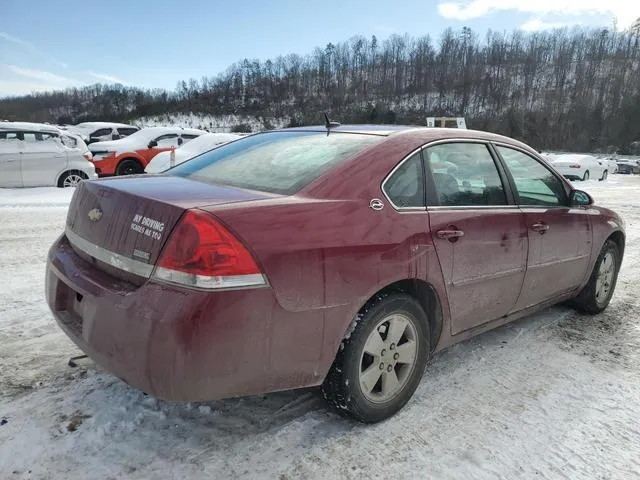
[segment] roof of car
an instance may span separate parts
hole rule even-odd
[[[61,133],[60,129],[53,125],[39,123],[23,122],[6,122],[2,121],[4,122],[0,122],[0,129],[5,130],[26,130],[31,131],[46,132]]]
[[[76,125],[71,126],[70,128],[78,128],[82,129],[95,128],[121,127],[135,128],[138,129],[135,125],[131,125],[122,123],[108,122],[83,122]]]
[[[441,139],[475,139],[499,142],[503,141],[512,144],[516,144],[525,145],[517,140],[497,134],[478,130],[455,128],[432,127],[403,125],[372,125],[364,124],[362,125],[341,125],[338,127],[332,127],[330,132],[356,133],[385,136],[408,134],[418,134],[427,141],[431,141]],[[325,125],[318,125],[316,126],[298,127],[282,129],[281,131],[310,131],[327,132]]]

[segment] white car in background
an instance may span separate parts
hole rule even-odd
[[[208,133],[200,136],[183,145],[175,150],[174,166],[184,162],[199,155],[215,148],[220,145],[242,138],[241,135],[226,133]],[[171,151],[165,151],[157,154],[145,168],[145,173],[160,173],[170,168]]]
[[[84,122],[73,126],[66,127],[66,130],[81,136],[85,143],[89,144],[100,141],[117,140],[128,136],[138,131],[138,127],[122,123],[104,122]]]
[[[81,138],[50,125],[18,122],[0,122],[0,187],[35,187],[44,186],[73,187],[83,180],[97,178],[91,153]]]
[[[553,167],[566,178],[570,180],[587,180],[592,179],[605,180],[608,175],[608,163],[599,161],[593,155],[579,154],[560,154],[556,155],[549,155],[547,158]]]

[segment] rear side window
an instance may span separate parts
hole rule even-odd
[[[425,206],[424,199],[424,178],[421,157],[419,152],[409,158],[397,168],[385,183],[383,188],[393,205],[398,208],[415,207],[421,207]]]
[[[494,161],[486,145],[481,143],[447,143],[429,147],[426,151],[426,156],[434,181],[440,206],[495,206],[505,205],[507,201],[503,184]]]
[[[254,135],[218,147],[172,169],[168,174],[197,179],[214,183],[285,195],[293,194],[343,160],[383,140],[382,136],[333,132],[329,135],[322,132],[299,132],[272,132]]]

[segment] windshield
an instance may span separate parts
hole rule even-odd
[[[298,132],[271,132],[250,136],[222,146],[201,155],[168,171],[167,174],[196,179],[213,183],[286,195],[292,194],[341,161],[383,140],[382,136],[342,133]]]

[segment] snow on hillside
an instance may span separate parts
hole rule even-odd
[[[172,126],[196,128],[206,130],[213,132],[230,132],[236,125],[245,124],[250,126],[252,132],[262,131],[269,127],[272,128],[282,128],[289,123],[289,118],[276,118],[260,119],[252,116],[232,115],[208,115],[191,113],[187,114],[175,114],[171,113],[155,116],[143,117],[133,122],[136,125],[141,127],[160,126]]]

